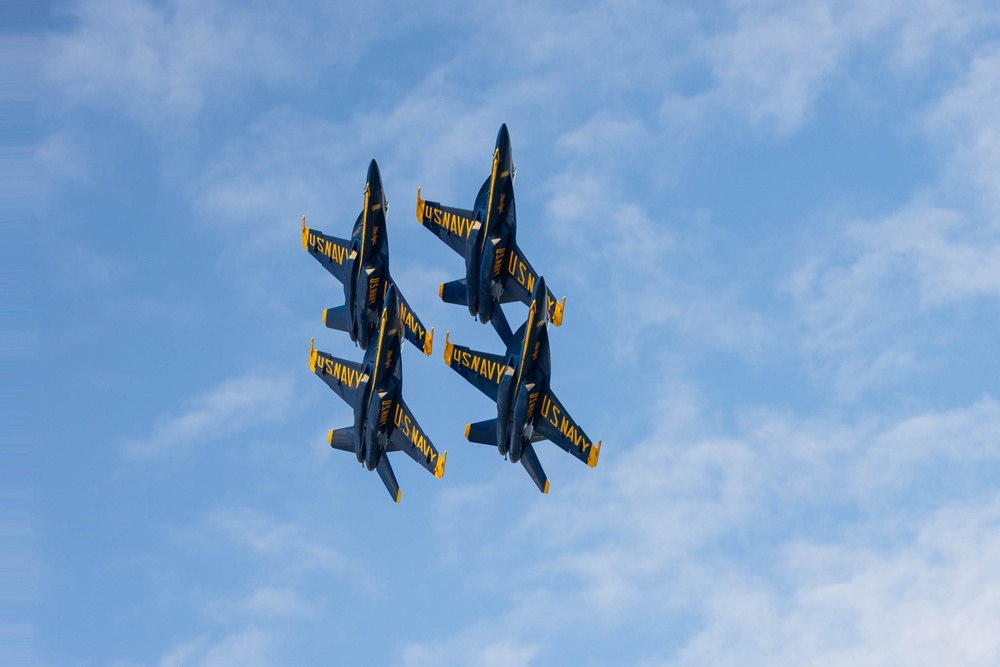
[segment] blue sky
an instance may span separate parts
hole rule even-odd
[[[5,151],[11,205],[6,368],[24,391],[8,391],[5,643],[16,664],[146,666],[348,664],[411,667],[438,665],[996,665],[1000,658],[1000,189],[1000,10],[987,0],[686,2],[340,3],[111,0],[45,3],[38,28],[17,21],[2,34],[8,108],[34,108],[33,163],[16,140]],[[488,170],[496,132],[503,121],[510,127],[517,172],[518,242],[555,293],[568,296],[564,325],[551,333],[554,390],[588,433],[605,444],[593,471],[551,445],[538,447],[553,488],[541,496],[521,468],[462,438],[464,423],[489,418],[493,406],[440,361],[444,337],[482,349],[500,349],[493,331],[437,299],[437,284],[461,276],[462,262],[413,217],[417,185],[428,199],[469,207]],[[360,209],[365,170],[377,158],[391,204],[388,225],[393,276],[416,311],[437,332],[433,357],[404,351],[405,399],[449,464],[442,480],[397,457],[402,504],[391,504],[378,478],[325,444],[326,430],[350,423],[351,410],[308,371],[308,339],[335,355],[361,357],[344,335],[324,329],[319,314],[342,301],[340,287],[301,248],[298,222],[344,237]],[[527,316],[517,303],[507,310],[513,323]]]

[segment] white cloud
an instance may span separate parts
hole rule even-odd
[[[952,155],[948,185],[963,194],[968,191],[967,182],[973,186],[972,192],[986,202],[985,210],[989,218],[988,224],[994,235],[991,240],[995,249],[1000,248],[995,235],[1000,232],[1000,196],[995,185],[1000,181],[1000,120],[993,111],[1000,105],[1000,51],[993,49],[976,55],[972,60],[964,77],[933,106],[925,120],[926,131],[933,141],[940,142],[944,150]]]
[[[249,549],[254,553],[280,564],[280,580],[296,579],[304,575],[317,572],[340,573],[348,568],[349,562],[336,548],[323,544],[305,533],[301,525],[291,522],[280,522],[267,515],[252,510],[222,510],[207,516],[207,530]]]
[[[300,520],[281,519],[270,512],[244,508],[219,510],[205,515],[193,525],[167,531],[173,544],[183,548],[172,552],[179,562],[185,553],[208,569],[220,564],[235,577],[221,576],[217,582],[194,578],[196,584],[177,592],[193,600],[192,615],[200,620],[197,637],[176,643],[156,663],[163,667],[287,664],[278,655],[296,654],[302,647],[289,644],[289,627],[323,625],[331,597],[343,594],[343,584],[357,588],[360,596],[385,596],[382,582],[369,571],[367,562],[343,554],[351,549],[338,543],[338,536],[326,526],[307,525]]]
[[[488,628],[480,628],[479,633],[450,640],[437,645],[428,645],[411,644],[404,649],[400,667],[506,667],[514,665],[528,666],[535,663],[538,651],[536,646],[497,639],[497,626],[492,625]]]
[[[511,627],[511,640],[531,644],[539,661],[564,652],[563,638],[597,623],[595,637],[637,632],[644,637],[619,655],[621,664],[911,664],[935,664],[949,649],[972,664],[990,664],[1000,658],[1000,642],[987,629],[1000,621],[1000,568],[992,557],[1000,543],[1000,503],[990,471],[1000,466],[1000,404],[991,397],[970,406],[895,420],[869,419],[856,424],[829,418],[805,421],[763,411],[745,415],[736,436],[706,436],[702,425],[683,438],[671,436],[682,428],[664,427],[630,450],[619,442],[616,456],[602,461],[598,474],[527,503],[520,524],[497,535],[466,535],[467,544],[448,545],[464,554],[531,553],[533,557],[514,563],[505,581],[516,582],[515,591],[502,594],[503,604],[476,618],[450,642],[411,645],[403,655],[415,665],[431,659],[450,664],[468,660],[489,641],[477,624],[488,614],[492,626]],[[666,638],[656,625],[683,627]]]
[[[1000,641],[994,629],[1000,621],[1000,566],[994,555],[1000,546],[1000,497],[981,502],[955,504],[907,527],[916,530],[916,536],[886,548],[875,544],[821,544],[794,542],[784,549],[779,562],[784,580],[776,585],[752,580],[714,591],[705,604],[705,628],[679,652],[677,658],[659,663],[666,665],[886,665],[994,665],[1000,657]]]
[[[241,600],[215,601],[206,604],[205,613],[207,617],[221,623],[231,622],[235,619],[270,620],[284,618],[297,618],[316,615],[318,609],[318,605],[306,599],[301,592],[292,587],[263,585]]]
[[[268,656],[274,641],[272,637],[266,633],[258,630],[246,630],[214,639],[207,634],[173,647],[158,662],[159,667],[251,667],[275,664]]]
[[[283,418],[291,402],[292,382],[289,377],[249,375],[224,381],[212,390],[192,399],[188,411],[176,416],[161,416],[155,422],[148,436],[125,440],[124,448],[127,455],[138,458],[152,457],[172,452],[185,452],[202,442],[220,439],[254,426]]]
[[[841,399],[855,400],[874,388],[900,382],[929,360],[925,352],[948,308],[976,299],[996,300],[1000,295],[1000,202],[993,186],[1000,178],[1000,128],[992,109],[1000,104],[1000,89],[997,85],[1000,57],[994,49],[973,55],[966,71],[948,90],[903,122],[918,122],[926,142],[943,156],[940,180],[920,185],[895,211],[871,220],[827,221],[836,230],[816,232],[816,223],[785,286],[795,303],[792,321],[804,353],[820,381],[829,378]]]
[[[609,323],[630,322],[629,328],[616,327],[614,342],[620,355],[631,356],[652,338],[662,339],[665,330],[681,334],[687,341],[696,336],[698,346],[733,351],[751,358],[758,356],[767,337],[768,322],[746,305],[738,281],[718,284],[705,268],[709,258],[698,237],[677,233],[678,221],[669,219],[665,212],[650,213],[651,204],[623,199],[615,176],[601,172],[570,170],[552,179],[549,189],[555,194],[547,200],[545,220],[550,234],[557,240],[561,273],[585,285],[594,308],[612,313],[610,317],[593,318]]]
[[[883,74],[890,85],[905,85],[937,72],[934,67],[957,55],[1000,22],[1000,15],[988,3],[947,0],[872,3],[859,0],[810,0],[806,2],[729,2],[728,12],[715,19],[705,19],[693,39],[691,53],[708,66],[712,84],[705,90],[691,94],[672,92],[664,96],[660,115],[666,123],[690,128],[717,127],[705,121],[719,111],[743,119],[753,127],[782,136],[797,132],[809,119],[820,96],[829,93],[854,106],[882,105],[879,92],[867,89],[871,82],[853,72],[850,66],[859,56],[884,68]]]
[[[141,124],[155,128],[170,128],[198,117],[208,101],[235,103],[243,86],[256,80],[269,84],[308,81],[317,71],[300,66],[308,59],[327,61],[339,57],[353,59],[358,31],[350,30],[351,11],[338,12],[312,23],[283,4],[259,3],[235,5],[214,1],[173,0],[165,4],[154,4],[141,0],[115,0],[99,3],[77,3],[70,11],[72,29],[49,34],[46,47],[45,72],[48,83],[70,104],[86,104],[120,111]],[[323,27],[336,30],[336,39],[321,31]]]
[[[853,400],[880,386],[897,383],[933,360],[925,351],[940,335],[941,317],[947,317],[948,309],[976,298],[995,301],[1000,295],[1000,236],[994,222],[977,214],[975,201],[960,209],[935,205],[930,193],[923,193],[891,214],[873,221],[851,221],[838,231],[812,235],[783,288],[794,302],[791,324],[806,359],[821,380],[830,378],[839,398]],[[980,311],[987,318],[991,310]]]
[[[836,70],[847,46],[848,36],[826,2],[785,3],[776,8],[772,5],[762,10],[757,4],[742,3],[738,5],[735,29],[708,40],[704,48],[718,83],[714,93],[725,105],[739,110],[747,116],[752,124],[773,123],[780,132],[793,131],[801,125],[808,110],[813,104],[827,78]]]

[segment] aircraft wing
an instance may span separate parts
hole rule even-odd
[[[364,377],[362,364],[348,360],[338,358],[315,349],[313,339],[310,343],[310,369],[318,376],[327,383],[329,387],[350,405],[354,405],[358,386]]]
[[[420,195],[420,188],[418,188],[416,216],[422,225],[433,232],[456,252],[464,257],[466,253],[466,246],[470,232],[475,221],[474,211],[444,206],[438,203],[423,200]]]
[[[419,464],[438,478],[443,477],[447,451],[440,455],[422,430],[406,404],[401,400],[397,400],[395,406],[393,414],[394,427],[390,433],[387,451],[403,451]]]
[[[571,417],[549,388],[542,397],[540,412],[534,424],[535,430],[549,440],[587,464],[591,467],[596,467],[601,447],[601,442],[593,443]]]
[[[433,329],[427,330],[403,296],[397,285],[393,280],[398,298],[399,306],[399,316],[403,324],[405,331],[405,335],[408,340],[419,348],[428,356],[431,354],[433,346]]]
[[[530,264],[519,247],[515,245],[507,249],[505,258],[507,278],[504,283],[505,292],[499,301],[504,302],[514,300],[519,301],[527,305],[531,302],[535,284],[538,279],[538,274]],[[556,326],[561,326],[565,301],[565,296],[562,302],[558,301],[550,289],[547,290],[550,321]]]
[[[305,224],[305,216],[302,216],[302,239],[303,247],[313,256],[335,277],[342,283],[346,280],[346,272],[345,263],[349,254],[349,241],[326,235],[317,230],[307,228]]]
[[[455,370],[468,381],[479,389],[493,401],[497,400],[499,385],[504,373],[508,370],[504,356],[475,351],[467,347],[451,344],[446,333],[446,342],[444,354],[445,363]]]

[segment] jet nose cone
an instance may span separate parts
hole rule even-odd
[[[497,136],[496,147],[500,154],[501,160],[509,163],[511,159],[511,144],[508,129],[505,123],[502,124]]]
[[[547,290],[544,277],[539,276],[534,288],[532,299],[533,304],[537,306],[539,314],[543,313],[548,313]]]
[[[545,280],[543,276],[539,276],[534,289],[533,296],[533,300],[538,298],[546,293],[546,284]]]
[[[381,201],[384,197],[382,181],[379,168],[375,159],[371,159],[367,174],[367,180],[370,196],[376,201]]]
[[[370,182],[374,181],[379,183],[381,182],[380,171],[376,161],[373,157],[369,164],[367,175],[367,180]]]

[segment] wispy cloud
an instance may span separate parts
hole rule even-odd
[[[236,578],[223,577],[214,582],[201,581],[183,593],[185,605],[201,620],[197,637],[177,642],[165,651],[157,664],[183,667],[239,664],[266,665],[278,664],[277,655],[288,653],[289,627],[306,624],[313,628],[328,610],[330,598],[342,592],[342,585],[360,587],[364,594],[372,594],[380,585],[367,570],[367,565],[346,555],[347,545],[338,543],[338,536],[323,528],[308,529],[301,519],[278,516],[272,511],[244,507],[221,509],[204,515],[190,525],[168,530],[169,539],[181,549],[176,554],[186,553],[207,568],[223,563],[225,571],[239,573]]]
[[[282,578],[295,578],[314,572],[341,573],[346,569],[348,563],[337,549],[322,544],[313,537],[306,535],[301,526],[293,522],[281,522],[266,514],[251,510],[221,510],[206,517],[206,530],[250,549],[253,553],[281,564]]]
[[[985,211],[989,218],[989,226],[994,234],[1000,233],[1000,196],[995,185],[1000,179],[1000,120],[991,111],[1000,101],[1000,51],[991,49],[975,55],[961,80],[930,109],[925,119],[924,126],[929,137],[952,155],[948,168],[948,186],[964,194],[970,190],[965,184],[972,184],[971,192],[986,203]]]
[[[1000,463],[1000,446],[993,435],[1000,424],[1000,407],[990,398],[963,408],[855,425],[832,419],[800,421],[776,414],[754,413],[732,436],[672,438],[673,426],[655,433],[602,465],[601,473],[530,504],[520,525],[501,535],[471,535],[465,552],[501,553],[529,540],[534,558],[515,564],[508,577],[519,584],[489,616],[535,648],[538,661],[568,654],[563,638],[598,623],[595,633],[638,633],[642,640],[615,651],[622,664],[663,665],[848,663],[867,655],[875,665],[908,660],[918,644],[935,656],[948,649],[984,666],[1000,655],[1000,645],[984,628],[1000,621],[994,602],[1000,594],[1000,571],[989,556],[996,547],[1000,505],[990,474]],[[452,642],[412,645],[403,654],[416,665],[425,655],[444,662],[468,660],[490,643],[474,619]],[[884,618],[896,619],[892,629],[882,632]],[[966,621],[974,631],[957,631]]]
[[[201,443],[215,441],[254,426],[283,418],[290,404],[293,383],[289,377],[249,375],[224,381],[215,388],[192,399],[188,410],[176,416],[164,415],[156,420],[149,434],[143,437],[128,439],[124,442],[125,453],[132,458],[147,458],[174,452],[185,452]]]
[[[998,16],[986,3],[931,0],[914,3],[869,3],[853,0],[811,0],[807,2],[731,3],[724,20],[704,21],[709,26],[696,34],[692,49],[711,72],[712,86],[692,94],[667,93],[661,110],[663,119],[691,127],[704,126],[708,117],[722,111],[725,116],[740,118],[751,126],[781,136],[795,132],[807,123],[819,98],[824,94],[837,95],[838,90],[858,93],[856,86],[867,85],[849,72],[852,61],[860,55],[877,55],[889,78],[913,79],[925,76],[935,56],[971,41],[971,35],[984,34],[997,24]]]
[[[354,59],[362,31],[350,30],[353,14],[348,10],[333,11],[320,22],[308,21],[285,4],[255,3],[233,6],[223,2],[194,2],[187,0],[153,3],[142,0],[116,0],[99,4],[76,2],[68,11],[72,29],[50,33],[46,44],[45,75],[50,86],[59,93],[61,104],[84,104],[118,111],[144,126],[170,132],[199,115],[208,102],[236,101],[248,83],[303,83],[318,69],[301,67],[306,59],[334,60],[338,58]],[[320,25],[338,31],[334,39]]]
[[[843,543],[834,545],[792,543],[778,559],[784,582],[773,584],[750,580],[716,590],[705,602],[705,628],[679,651],[676,658],[650,664],[675,665],[795,665],[820,662],[833,665],[874,664],[935,665],[945,663],[985,666],[1000,658],[1000,642],[991,628],[999,622],[1000,568],[991,556],[1000,545],[997,529],[1000,507],[996,497],[981,503],[952,505],[911,526],[917,535],[887,548],[871,544],[853,545]]]
[[[275,641],[272,636],[262,630],[250,629],[214,638],[208,633],[192,640],[173,646],[158,662],[159,667],[255,667],[275,664],[269,654]]]
[[[737,5],[735,28],[710,38],[704,48],[717,81],[717,88],[710,94],[729,107],[740,110],[754,124],[771,123],[782,133],[798,129],[831,74],[837,69],[848,42],[848,34],[826,2],[809,2],[778,6]]]
[[[921,355],[934,335],[930,326],[945,310],[977,298],[993,300],[1000,296],[1000,211],[992,184],[1000,175],[1000,132],[995,117],[984,110],[1000,102],[1000,90],[995,83],[1000,59],[991,51],[973,57],[967,71],[943,95],[909,120],[922,128],[924,142],[943,154],[940,179],[916,186],[912,195],[894,211],[876,219],[848,220],[813,235],[802,247],[800,257],[784,286],[795,302],[794,321],[808,362],[815,363],[822,377],[830,377],[841,397],[854,400],[889,378],[902,378],[919,367]]]
[[[699,346],[734,351],[752,358],[760,352],[768,330],[768,322],[747,305],[737,278],[720,281],[712,278],[707,249],[695,235],[683,235],[678,230],[680,221],[688,230],[695,226],[689,219],[677,220],[672,213],[656,209],[650,202],[626,200],[617,194],[624,191],[616,177],[596,172],[570,170],[554,178],[550,186],[554,194],[548,201],[545,218],[547,230],[564,250],[558,258],[561,272],[585,285],[588,293],[596,296],[589,303],[613,314],[605,323],[631,322],[628,328],[618,328],[614,340],[621,354],[631,356],[652,338],[661,339],[667,331],[686,339],[697,335]]]
[[[439,645],[425,645],[413,644],[404,648],[400,663],[401,667],[458,667],[466,665],[473,667],[505,667],[511,665],[529,666],[536,663],[538,647],[518,641],[506,641],[496,639],[496,625],[480,628],[476,636],[464,636],[449,640]]]

